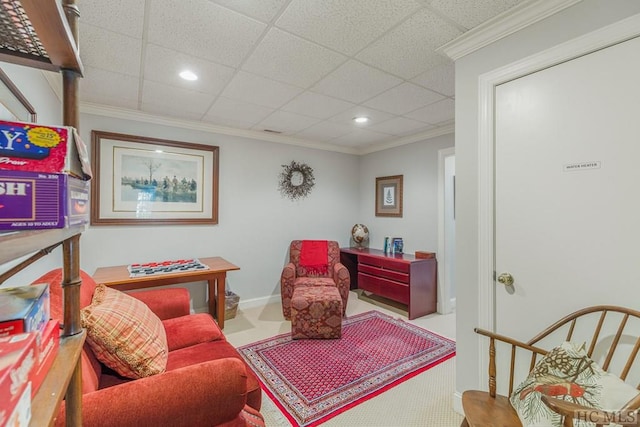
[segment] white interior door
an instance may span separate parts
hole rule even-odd
[[[509,272],[516,281],[508,287],[496,282],[495,323],[497,332],[525,339],[571,311],[590,305],[615,304],[640,308],[640,115],[640,37],[613,46],[497,86],[495,96],[495,266],[497,275]]]

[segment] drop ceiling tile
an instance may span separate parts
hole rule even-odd
[[[459,24],[468,29],[472,28],[489,19],[524,1],[525,0],[461,0],[457,1],[445,0],[432,0],[430,3],[431,7],[437,10]]]
[[[364,105],[394,114],[401,115],[407,112],[412,111],[429,104],[444,98],[444,96],[411,83],[403,83],[386,91],[376,97],[364,102]]]
[[[148,44],[146,50],[146,56],[144,70],[144,79],[200,92],[217,95],[231,79],[236,69],[198,58],[152,44]],[[187,69],[193,71],[199,78],[195,81],[188,81],[179,77],[179,72]]]
[[[359,51],[421,6],[416,0],[324,0],[320,1],[298,0],[293,0],[276,22],[276,26],[310,40],[348,55],[352,55]]]
[[[374,125],[367,128],[373,131],[384,133],[397,136],[401,136],[418,131],[426,130],[432,127],[431,125],[424,125],[426,123],[402,117],[396,117]]]
[[[407,117],[427,123],[436,125],[446,121],[454,119],[455,115],[455,102],[451,99],[447,98],[445,99],[434,103],[405,115]]]
[[[311,92],[304,92],[285,105],[281,109],[285,111],[299,113],[304,115],[321,119],[326,119],[355,106],[354,104],[331,97]]]
[[[270,22],[279,12],[283,5],[290,0],[212,0],[216,3],[220,5],[234,10],[238,12],[264,22]]]
[[[84,78],[79,80],[80,89],[79,92],[81,102],[87,102],[104,105],[132,109],[137,109],[138,105],[138,100],[139,78],[85,66],[84,69]]]
[[[213,120],[214,117],[220,121],[224,119],[228,121],[232,120],[242,124],[240,127],[244,128],[248,128],[264,119],[275,111],[274,109],[224,97],[219,97],[207,113],[205,117],[206,120]]]
[[[302,92],[302,89],[242,71],[240,71],[231,81],[222,93],[222,96],[272,108],[279,108],[297,95]]]
[[[117,0],[82,0],[79,6],[81,14],[80,23],[90,24],[129,36],[136,38],[142,38],[143,30],[145,2],[141,1]],[[84,39],[81,34],[80,40],[84,45]]]
[[[364,146],[370,144],[380,143],[392,139],[393,137],[389,135],[364,129],[358,129],[348,134],[334,139],[330,141],[333,144],[345,145],[355,147]]]
[[[419,75],[415,78],[411,80],[412,82],[437,92],[451,97],[454,95],[455,87],[455,69],[453,61],[431,69]]]
[[[306,88],[319,80],[342,63],[346,61],[347,57],[314,43],[309,42],[298,37],[275,28],[272,28],[250,56],[242,67],[245,70],[282,82]]]
[[[329,120],[329,121],[357,127],[363,127],[382,122],[391,118],[394,117],[392,114],[384,112],[368,107],[360,105],[349,109],[333,116]],[[359,125],[354,123],[353,118],[358,116],[364,116],[369,118],[370,122],[367,124]]]
[[[345,135],[354,131],[355,127],[338,123],[326,121],[322,121],[303,130],[297,133],[296,136],[317,141],[327,141]]]
[[[444,56],[434,52],[436,48],[460,35],[461,31],[454,26],[428,10],[424,9],[415,14],[358,54],[356,58],[366,63],[407,79],[413,78],[425,70],[442,64],[449,59]]]
[[[142,109],[144,111],[163,114],[164,115],[193,119],[200,119],[206,112],[213,101],[214,96],[190,90],[175,87],[151,81],[145,80],[143,84]]]
[[[151,8],[148,19],[148,42],[160,45],[175,50],[183,51],[187,54],[200,57],[221,64],[237,67],[252,49],[254,44],[265,30],[266,24],[253,19],[215,4],[207,0],[193,0],[187,1],[169,0],[159,1],[155,0]]]
[[[403,80],[363,64],[357,61],[350,60],[316,84],[311,89],[312,91],[326,95],[331,96],[355,103],[359,103],[375,96],[384,91],[401,83]]]
[[[291,135],[319,122],[321,120],[284,111],[276,111],[264,120],[253,126],[253,129],[258,130],[263,130],[267,129],[276,131]]]
[[[82,39],[81,58],[83,65],[107,70],[131,76],[139,76],[140,72],[141,40],[91,25],[80,23],[80,30]]]

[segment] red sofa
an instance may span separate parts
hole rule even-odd
[[[135,291],[128,293],[145,303],[162,321],[166,333],[169,350],[166,372],[148,377],[133,380],[122,377],[99,362],[86,343],[82,355],[82,383],[83,387],[82,410],[83,425],[89,427],[190,426],[265,426],[259,411],[261,405],[262,393],[256,376],[246,365],[237,351],[225,338],[222,332],[209,314],[190,314],[189,292],[183,288],[165,288],[157,290]],[[52,318],[62,321],[63,317],[61,281],[63,272],[59,268],[46,274],[33,283],[50,283]],[[79,306],[83,308],[90,304],[97,283],[83,271]],[[63,426],[65,418],[64,403],[56,420],[55,426]]]

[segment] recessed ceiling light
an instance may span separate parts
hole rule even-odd
[[[368,117],[362,116],[358,116],[353,118],[353,121],[359,124],[363,124],[368,122],[370,120]]]
[[[190,81],[194,81],[198,79],[198,77],[196,74],[189,70],[187,70],[180,72],[179,75],[182,79]]]

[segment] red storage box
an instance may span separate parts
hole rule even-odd
[[[50,319],[50,293],[48,284],[36,284],[34,285],[24,286],[12,288],[0,288],[0,337],[3,337],[26,332],[42,332]]]
[[[0,170],[0,230],[17,230],[62,228],[89,223],[89,182],[64,174],[50,174],[46,173]]]
[[[31,386],[30,382],[32,373],[36,368],[38,360],[38,333],[27,333],[4,337],[0,338],[0,373],[0,420],[5,420],[5,423],[13,415],[19,402],[24,399],[23,394],[26,388]],[[24,414],[24,402],[22,402],[18,412]],[[30,390],[27,400],[29,404],[29,418],[30,416]],[[3,421],[0,421],[0,425],[5,425]],[[19,417],[24,419],[24,416]]]
[[[50,320],[47,324],[41,335],[39,346],[37,366],[31,377],[31,392],[32,398],[36,394],[40,387],[53,363],[58,352],[59,346],[60,326],[58,320]]]
[[[57,173],[70,174],[81,179],[90,179],[91,175],[90,161],[86,147],[74,128],[62,126],[48,126],[32,123],[0,121],[0,169],[6,170]]]

